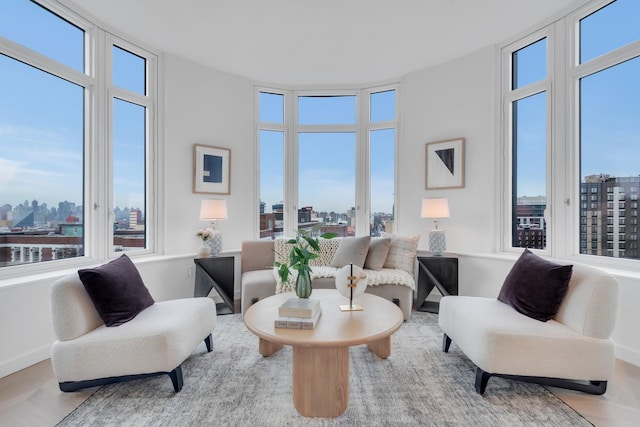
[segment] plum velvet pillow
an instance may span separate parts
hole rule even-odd
[[[104,322],[106,326],[118,326],[132,319],[144,309],[154,304],[154,301],[135,266],[128,256],[124,255],[104,265],[90,269],[82,269],[78,271],[79,276],[98,313]]]
[[[509,305],[519,312],[529,317],[545,322],[556,315],[567,292],[569,283],[572,273],[572,265],[559,265],[543,259],[525,249],[508,274],[497,299]]]

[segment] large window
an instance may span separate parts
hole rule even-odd
[[[112,82],[108,90],[111,101],[111,136],[110,140],[112,165],[111,172],[112,180],[111,203],[114,221],[112,252],[142,250],[149,246],[147,221],[148,205],[147,198],[148,164],[147,159],[149,142],[152,138],[153,128],[150,124],[150,113],[153,109],[154,103],[153,98],[148,95],[153,92],[146,77],[153,72],[153,61],[144,55],[149,55],[134,46],[127,45],[128,50],[124,48],[125,42],[109,38],[112,62]]]
[[[596,203],[580,208],[580,216],[593,224],[586,235],[580,235],[580,253],[618,258],[640,259],[640,254],[634,245],[626,245],[626,240],[636,240],[639,234],[631,227],[627,231],[624,225],[637,215],[637,208],[630,203],[632,195],[637,194],[640,184],[640,52],[637,45],[640,39],[640,26],[637,21],[640,14],[640,3],[633,0],[617,0],[580,19],[576,44],[579,54],[572,83],[577,90],[578,100],[577,122],[579,126],[578,135],[580,159],[579,172],[581,188],[587,188],[599,197]],[[629,49],[635,41],[636,48]]]
[[[593,2],[537,32],[505,47],[502,56],[503,144],[509,155],[504,156],[506,173],[504,184],[505,202],[505,248],[532,247],[558,257],[588,255],[613,258],[640,259],[640,254],[633,242],[638,239],[637,227],[630,226],[638,213],[633,204],[640,189],[640,96],[640,28],[636,19],[640,14],[640,2],[633,0],[604,0]]]
[[[548,100],[550,88],[548,71],[548,36],[537,34],[533,37],[525,39],[508,50],[505,59],[505,71],[509,77],[505,82],[505,121],[511,162],[510,223],[509,240],[512,247],[524,247],[545,250],[547,246],[547,223],[545,217],[547,202],[547,175],[548,171],[547,150],[550,145],[548,130]]]
[[[134,250],[145,251],[151,247],[146,231],[149,218],[150,170],[148,160],[154,134],[151,119],[155,103],[154,73],[155,55],[105,33],[84,19],[64,9],[48,9],[33,1],[19,0],[0,3],[0,172],[0,267],[26,268],[19,265],[86,257],[107,258],[115,251]]]
[[[369,145],[369,192],[370,196],[369,211],[369,227],[371,236],[378,236],[383,232],[393,233],[394,228],[395,198],[395,155],[397,128],[396,103],[396,90],[386,90],[378,92],[367,92],[369,99],[368,131]]]
[[[269,239],[291,234],[297,229],[312,229],[320,225],[322,231],[334,232],[342,236],[365,235],[379,235],[381,231],[393,231],[393,220],[396,134],[397,130],[396,101],[396,87],[388,87],[342,93],[307,93],[257,89],[258,148],[260,173],[260,221],[260,237]]]

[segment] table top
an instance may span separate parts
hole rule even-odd
[[[353,304],[363,306],[363,311],[341,311],[338,305],[349,305],[349,299],[342,296],[334,289],[314,289],[310,298],[321,300],[322,313],[314,329],[310,330],[275,328],[274,323],[275,319],[278,315],[278,309],[287,299],[296,297],[294,292],[279,294],[261,300],[251,306],[244,314],[244,321],[248,329],[256,335],[268,341],[281,344],[296,346],[321,347],[334,347],[349,346],[369,343],[387,337],[399,329],[404,320],[402,311],[393,303],[383,298],[371,294],[365,293],[354,299]]]

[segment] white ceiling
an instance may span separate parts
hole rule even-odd
[[[372,83],[400,77],[410,72],[448,61],[487,46],[504,42],[572,5],[588,2],[571,0],[234,0],[62,0],[60,2],[76,4],[109,26],[158,50],[173,53],[213,68],[247,77],[262,82],[301,85]]]

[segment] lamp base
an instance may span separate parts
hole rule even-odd
[[[445,234],[444,230],[433,230],[429,232],[429,250],[433,255],[438,256],[442,256],[446,248],[446,241]]]
[[[222,236],[220,231],[216,230],[212,230],[212,235],[210,239],[208,240],[208,244],[211,250],[211,255],[216,255],[222,251]]]

